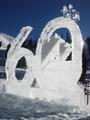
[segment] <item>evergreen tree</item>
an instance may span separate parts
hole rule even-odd
[[[71,45],[72,40],[71,42],[71,37],[69,32],[67,32],[66,35],[66,42],[70,43]]]
[[[66,43],[67,41],[70,45],[72,41],[71,42],[71,37],[69,32],[67,32],[66,35]],[[67,58],[66,61],[70,61],[72,58],[72,51]]]
[[[89,36],[86,40],[87,48],[88,46],[89,56],[90,54],[90,38]]]
[[[0,40],[0,48],[2,46],[2,42]]]

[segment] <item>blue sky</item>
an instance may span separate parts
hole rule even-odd
[[[31,37],[34,39],[38,39],[39,36],[43,28],[46,24],[49,21],[56,17],[60,17],[61,15],[60,9],[61,10],[63,6],[64,5],[73,4],[74,8],[78,10],[80,13],[81,19],[78,23],[81,29],[82,33],[84,39],[90,36],[90,4],[90,0],[0,0],[0,32],[3,32],[13,36],[15,36],[19,33],[20,29],[24,26],[32,26],[34,28],[31,34]]]

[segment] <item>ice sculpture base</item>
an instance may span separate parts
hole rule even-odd
[[[80,88],[77,84],[76,88],[75,88],[71,90],[70,89],[68,90],[69,89],[65,90],[57,90],[51,89],[53,90],[49,89],[37,88],[33,88],[31,87],[30,89],[30,86],[26,88],[22,88],[18,90],[20,91],[16,90],[18,89],[18,85],[15,89],[14,87],[14,92],[13,89],[12,91],[13,87],[10,88],[9,86],[9,89],[7,85],[7,88],[6,93],[12,94],[15,95],[22,97],[31,98],[29,99],[34,99],[45,100],[51,102],[49,101],[54,101],[59,102],[66,105],[66,104],[68,105],[82,107],[83,105],[83,108],[86,104],[85,100],[86,100],[84,96],[84,94],[82,88]],[[90,104],[90,99],[89,102]]]
[[[82,89],[81,91],[79,87],[75,92],[74,90],[72,91],[66,90],[68,91],[63,91],[51,90],[47,90],[35,88],[32,88],[30,91],[30,98],[34,98],[33,99],[37,98],[41,100],[54,101],[61,103],[65,105],[67,104],[68,105],[81,107],[85,105],[85,100],[84,95],[82,91]],[[76,94],[79,92],[81,94]]]

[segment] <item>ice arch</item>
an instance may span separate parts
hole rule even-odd
[[[82,37],[81,32],[78,25],[72,20],[70,18],[66,18],[60,17],[61,18],[56,18],[49,22],[45,27],[42,32],[40,37],[38,41],[36,52],[36,55],[41,66],[40,68],[41,74],[42,75],[37,74],[37,77],[42,84],[43,89],[45,86],[48,89],[60,89],[64,88],[65,90],[65,91],[75,88],[77,85],[77,81],[78,81],[82,71],[82,55],[83,41]],[[55,30],[59,29],[62,28],[66,28],[70,31],[72,42],[72,61],[65,61],[55,60],[51,57],[53,56],[49,57],[49,56],[52,51],[48,51],[48,55],[45,60],[42,61],[42,50],[43,46],[45,43],[50,44],[50,38]],[[59,43],[60,45],[62,40],[61,37],[58,39],[57,40],[57,47]],[[65,84],[68,87],[66,88],[65,89]],[[46,49],[48,49],[47,47],[46,45]],[[58,49],[58,48],[59,47],[55,48]],[[44,70],[43,68],[44,65]],[[49,45],[48,47],[50,47]],[[49,83],[49,87],[48,85]],[[54,49],[54,46],[53,47]]]
[[[28,27],[23,27],[20,32],[15,39],[15,40],[11,46],[8,52],[7,58],[6,61],[6,67],[5,65],[7,80],[8,80],[7,83],[6,87],[7,89],[7,93],[10,93],[22,96],[24,96],[28,97],[30,93],[30,85],[31,85],[34,78],[32,63],[33,59],[33,53],[29,50],[25,48],[21,47],[23,43],[26,39],[30,33],[32,29],[30,26],[26,26]],[[22,57],[25,57],[26,61],[26,65],[27,65],[26,71],[24,77],[23,79],[22,77],[22,81],[18,81],[15,75],[15,69],[18,62]]]
[[[50,38],[55,30],[62,28],[66,28],[70,31],[72,40],[73,55],[73,61],[79,60],[80,62],[82,58],[81,56],[82,54],[83,41],[81,32],[78,25],[72,20],[70,18],[66,18],[60,17],[61,18],[56,18],[51,21],[48,23],[47,24],[43,30],[38,41],[36,52],[36,55],[40,56],[40,60],[41,60],[41,56],[43,44],[47,41],[49,44]],[[78,55],[77,53],[78,50]],[[60,39],[62,39],[61,37]],[[77,47],[77,51],[76,49]]]

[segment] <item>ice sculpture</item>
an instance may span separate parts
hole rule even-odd
[[[82,71],[82,46],[83,48],[82,40],[82,36],[80,30],[78,26],[74,21],[69,18],[60,17],[53,20],[48,23],[43,30],[42,34],[41,32],[41,37],[39,38],[36,51],[36,55],[34,56],[31,51],[21,47],[22,44],[28,35],[31,30],[31,28],[27,27],[23,28],[18,36],[16,40],[18,40],[15,42],[14,40],[13,44],[9,50],[7,59],[6,64],[6,72],[8,81],[7,88],[7,92],[28,97],[32,92],[32,96],[35,97],[47,97],[52,99],[52,98],[55,93],[55,92],[59,94],[54,97],[57,98],[58,98],[60,91],[60,96],[63,96],[63,91],[65,92],[64,97],[67,96],[67,99],[71,99],[69,95],[70,92],[73,96],[73,92],[74,92],[78,91],[77,82],[78,81]],[[61,37],[56,37],[56,39],[55,41],[52,35],[55,30],[61,28],[67,28],[70,32],[72,39],[72,48],[68,43],[64,43],[68,45],[67,50],[63,54],[64,57],[61,57],[60,48],[60,44],[65,42],[64,41]],[[15,76],[15,68],[19,59],[24,56],[26,58],[27,66],[26,73],[22,81],[18,81]],[[36,79],[38,83],[40,88],[37,88],[36,91],[31,87],[31,83],[32,85],[34,79]],[[65,61],[65,58],[69,55],[72,50],[72,60],[70,61]],[[42,92],[39,91],[39,89],[42,89]],[[79,100],[80,98],[77,94],[78,98]],[[48,94],[46,94],[47,92],[45,91],[48,91]],[[35,92],[38,91],[40,92]],[[44,94],[43,92],[44,90]]]
[[[68,8],[64,6],[63,12],[64,16],[62,17],[56,18],[52,20],[46,25],[41,34],[37,44],[36,52],[35,56],[30,50],[26,50],[28,49],[22,47],[23,42],[25,41],[32,29],[32,28],[28,26],[23,28],[22,29],[17,37],[12,39],[12,44],[8,52],[8,54],[6,62],[6,73],[7,77],[6,92],[9,93],[15,94],[20,96],[36,98],[37,97],[41,99],[54,100],[56,99],[63,100],[63,99],[70,104],[79,105],[81,104],[81,96],[83,95],[83,91],[79,87],[77,84],[78,81],[82,72],[82,52],[83,44],[82,35],[78,25],[77,24],[74,20],[76,19],[71,19],[71,17],[67,17]],[[25,57],[27,65],[27,69],[26,69],[24,78],[20,81],[18,81],[15,75],[15,69],[18,62],[22,57]],[[66,43],[61,37],[56,34],[54,36],[53,34],[57,29],[61,29],[62,28],[67,28],[69,31],[71,35],[72,43],[70,44]],[[66,61],[67,57],[69,56],[72,51],[72,57],[71,61]],[[69,10],[73,10],[73,6],[69,5]],[[33,88],[34,83],[37,83],[38,87]],[[75,99],[72,98],[75,97]],[[83,98],[82,101],[84,101]]]
[[[12,45],[13,40],[14,42],[14,37],[12,37],[6,34],[2,33],[0,33],[0,42],[2,42],[2,43],[1,47],[6,48],[7,48],[7,47],[10,43]]]

